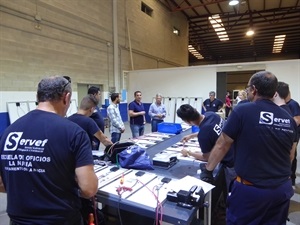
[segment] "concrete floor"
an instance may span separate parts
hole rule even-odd
[[[297,160],[298,158],[297,173],[296,184],[295,189],[295,193],[291,200],[289,217],[290,221],[286,224],[291,225],[300,225],[300,145],[298,145],[298,155]],[[0,193],[0,225],[9,225],[9,219],[5,211],[6,211],[6,194],[2,193]],[[121,138],[122,139],[126,139],[131,138],[131,133],[128,122],[127,124],[126,122],[126,129],[124,133]],[[151,132],[151,128],[150,124],[146,124],[145,133],[147,133]],[[108,133],[108,129],[106,129],[106,135],[110,135]],[[103,145],[99,147],[103,150]]]

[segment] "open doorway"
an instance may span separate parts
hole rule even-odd
[[[253,74],[257,72],[257,70],[247,70],[243,71],[233,71],[221,72],[217,72],[217,94],[218,98],[224,102],[225,102],[225,96],[227,91],[231,92],[230,93],[231,102],[233,107],[236,105],[236,98],[239,90],[243,90],[245,89],[247,85],[249,80]]]

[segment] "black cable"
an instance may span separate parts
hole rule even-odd
[[[94,210],[94,217],[95,225],[98,225],[98,216],[97,209],[98,209],[96,200],[95,199],[95,195],[92,199],[92,202]]]
[[[117,210],[118,208],[118,214],[119,220],[121,225],[123,225],[123,224],[120,211],[120,207],[121,195],[119,197],[118,205]]]
[[[21,103],[17,102],[16,104],[17,108],[17,112],[18,118],[19,118],[25,115],[26,113],[22,107],[21,108]],[[20,115],[19,110],[20,109],[22,113],[20,113],[24,115]]]

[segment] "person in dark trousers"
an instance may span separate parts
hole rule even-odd
[[[206,112],[207,111],[218,112],[223,106],[223,102],[220,100],[216,98],[215,97],[215,93],[216,92],[213,91],[209,92],[209,98],[204,101],[202,106],[204,111]]]
[[[97,104],[93,113],[90,117],[94,120],[104,135],[105,131],[105,125],[103,117],[100,109]],[[88,94],[94,95],[98,102],[100,101],[101,95],[100,88],[93,86],[91,86],[88,90]],[[100,145],[100,141],[96,138],[94,138],[93,141],[94,145],[92,147],[93,150],[98,150]]]
[[[230,96],[230,92],[228,92],[226,93],[225,102],[225,118],[227,119],[229,115],[232,108],[232,105]]]
[[[102,143],[106,146],[113,144],[103,133],[97,125],[95,121],[91,118],[90,117],[94,111],[98,103],[98,101],[95,96],[91,95],[86,95],[81,101],[78,111],[74,114],[68,117],[69,120],[79,125],[80,127],[86,131],[90,139],[91,145],[91,146],[95,145],[94,142],[94,138],[97,138],[98,141]]]
[[[213,178],[212,174],[213,170],[226,154],[232,145],[234,146],[235,155],[234,165],[237,177],[232,186],[231,193],[227,199],[226,224],[230,225],[237,224],[250,224],[254,225],[265,224],[286,224],[288,214],[290,199],[294,193],[290,176],[291,161],[295,150],[297,134],[297,126],[294,120],[288,113],[273,102],[273,97],[277,89],[278,83],[276,76],[269,72],[265,71],[261,71],[254,74],[248,82],[247,91],[248,99],[252,102],[237,105],[232,112],[225,125],[222,132],[210,154],[206,168],[201,172],[200,177],[203,181],[212,182]]]
[[[186,157],[190,157],[191,156],[198,160],[207,161],[209,157],[211,151],[218,138],[221,133],[225,123],[224,119],[220,117],[220,116],[213,112],[207,112],[203,115],[198,112],[195,108],[188,104],[183,104],[177,111],[177,115],[185,122],[191,125],[198,126],[199,128],[199,132],[195,133],[185,136],[182,140],[184,143],[192,138],[197,137],[201,151],[202,152],[192,152],[186,149],[185,148],[181,150],[182,155]],[[231,182],[236,176],[234,169],[234,153],[232,148],[226,155],[222,161],[223,166],[224,164],[224,169],[226,182],[227,192],[229,191],[229,187]]]
[[[56,225],[60,224],[69,225],[83,225],[83,220],[80,212],[81,208],[81,202],[80,197],[87,198],[91,198],[96,194],[98,186],[98,179],[94,173],[93,160],[89,138],[84,130],[76,124],[66,119],[65,116],[70,104],[72,92],[70,81],[60,76],[43,78],[38,84],[37,97],[38,104],[37,109],[31,111],[16,121],[6,129],[0,141],[0,187],[1,191],[6,191],[7,195],[7,213],[11,220],[10,225],[39,224]]]
[[[289,107],[292,113],[292,115],[298,127],[298,133],[300,137],[300,107],[298,102],[291,98],[291,96],[290,91],[289,93],[286,99],[285,98],[286,103]],[[293,186],[295,186],[296,177],[297,161],[297,147],[295,153],[293,160],[291,170],[292,172],[291,177]],[[299,144],[299,140],[298,138],[298,142]]]

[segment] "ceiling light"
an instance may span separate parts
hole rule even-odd
[[[208,17],[209,20],[216,33],[220,40],[221,41],[225,41],[229,40],[229,38],[226,31],[221,19],[219,15],[217,14],[215,15],[210,16],[212,17]]]
[[[254,31],[251,29],[250,29],[246,32],[246,36],[250,36],[254,35]]]
[[[285,39],[286,35],[279,35],[275,36],[274,40],[273,49],[272,53],[279,53],[283,50],[282,49]]]
[[[237,0],[231,0],[229,3],[229,5],[233,6],[239,4],[239,1]]]
[[[173,34],[177,35],[178,36],[179,36],[179,32],[180,34],[179,29],[176,29],[178,28],[173,27]]]
[[[226,33],[225,28],[221,27],[223,28],[217,28],[216,27],[215,32],[225,31]]]
[[[188,45],[188,50],[192,55],[198,59],[203,59],[204,58],[192,45]]]

